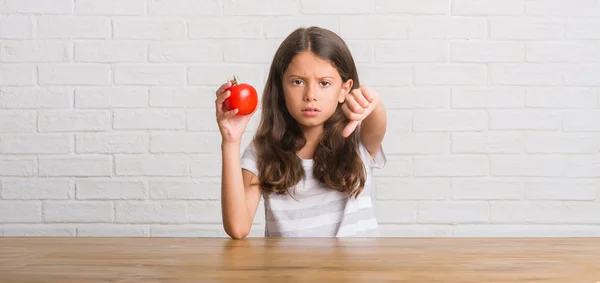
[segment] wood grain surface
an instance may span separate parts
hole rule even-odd
[[[313,238],[249,238],[242,240],[223,238],[22,238],[0,237],[0,283],[45,282],[51,283],[118,282],[312,282],[493,282],[600,283],[600,238]]]

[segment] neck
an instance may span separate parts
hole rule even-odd
[[[313,159],[313,154],[317,146],[320,137],[323,132],[323,126],[319,126],[321,127],[302,128],[303,134],[306,140],[306,144],[298,153],[299,156],[304,159]]]

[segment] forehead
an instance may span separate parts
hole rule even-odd
[[[289,76],[294,75],[298,76],[313,77],[323,77],[327,76],[334,77],[339,77],[339,73],[330,61],[324,59],[310,52],[303,52],[296,55],[292,60],[286,71],[286,75]]]

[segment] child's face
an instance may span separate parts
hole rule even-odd
[[[282,83],[286,105],[289,112],[300,125],[302,129],[320,126],[334,114],[338,102],[343,102],[344,96],[351,90],[352,84],[351,79],[344,83],[339,73],[330,62],[319,57],[310,52],[303,52],[294,57],[283,76]]]

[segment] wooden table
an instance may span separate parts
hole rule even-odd
[[[251,238],[236,240],[224,238],[0,238],[0,283],[46,282],[50,283],[119,282],[138,282],[142,283],[165,282],[246,282],[425,282],[534,282],[595,283],[600,281],[600,238],[526,238],[522,239],[500,238],[387,238],[355,239],[341,238],[301,239],[287,238],[283,239]]]

